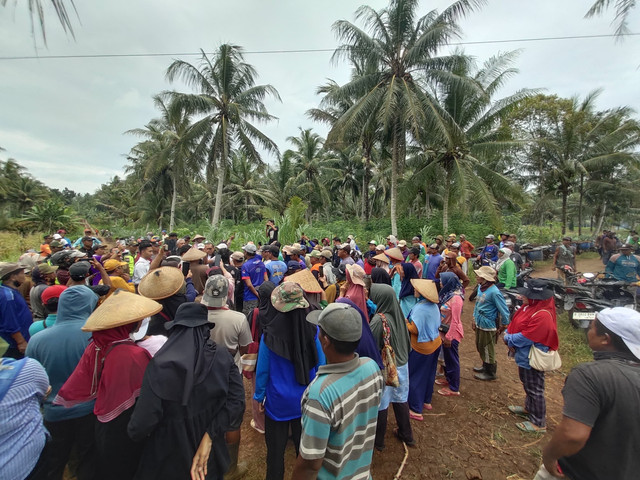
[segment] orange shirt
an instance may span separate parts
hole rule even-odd
[[[426,355],[432,354],[442,343],[441,335],[435,339],[429,342],[418,342],[418,331],[416,326],[412,321],[411,323],[407,322],[407,327],[410,334],[410,338],[412,349],[416,351],[421,354]]]

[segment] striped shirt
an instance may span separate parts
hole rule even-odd
[[[369,479],[377,419],[378,409],[384,383],[382,374],[377,364],[369,358],[361,358],[356,354],[354,359],[346,362],[321,366],[316,377],[304,393],[301,404],[302,408],[302,433],[300,445],[300,454],[305,460],[325,459],[318,474],[318,479]]]
[[[45,370],[36,360],[26,357],[24,365],[13,381],[8,391],[0,403],[0,467],[1,479],[6,480],[21,480],[27,477],[35,466],[46,443],[46,433],[40,411],[40,402],[43,398],[49,386],[49,380]]]

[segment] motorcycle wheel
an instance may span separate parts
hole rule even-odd
[[[577,329],[580,328],[579,322],[576,321],[573,317],[574,312],[574,308],[571,308],[568,312],[568,317],[569,321],[573,327]]]

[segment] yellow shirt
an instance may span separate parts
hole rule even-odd
[[[124,279],[118,276],[109,276],[112,284],[111,288],[109,292],[105,297],[105,299],[109,297],[116,289],[120,288],[135,294],[135,287],[133,283],[126,282]],[[103,284],[102,279],[99,284]]]

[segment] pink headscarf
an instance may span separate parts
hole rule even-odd
[[[367,306],[367,300],[364,288],[362,285],[355,284],[352,282],[348,269],[346,275],[348,287],[346,293],[343,297],[352,301],[363,313],[368,323],[369,322],[369,318]]]

